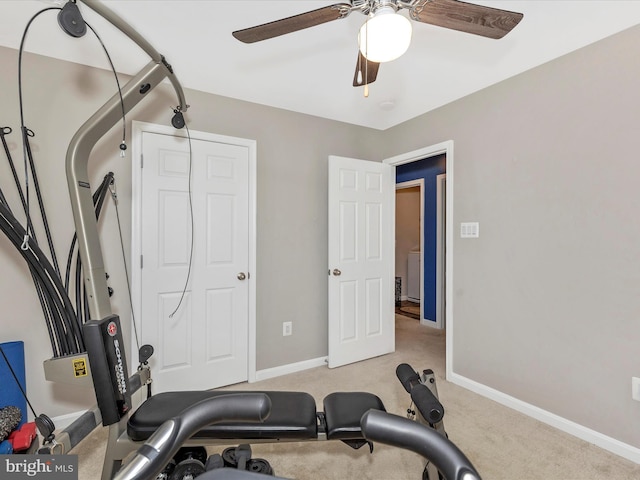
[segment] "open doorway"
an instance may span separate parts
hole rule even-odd
[[[422,310],[423,282],[423,264],[422,257],[423,243],[424,179],[420,178],[396,184],[395,247],[396,305],[396,313],[421,321],[425,317]]]
[[[450,140],[388,158],[382,162],[398,168],[406,164],[411,164],[432,157],[444,155],[444,162],[445,166],[443,175],[446,171],[446,189],[444,189],[443,176],[436,186],[440,184],[440,191],[438,197],[442,199],[444,204],[441,209],[441,223],[443,230],[435,237],[444,239],[439,256],[444,258],[441,275],[443,282],[441,294],[438,298],[444,298],[441,302],[442,309],[441,314],[443,320],[441,328],[447,328],[445,361],[446,365],[446,378],[450,379],[453,374],[452,364],[454,345],[454,319],[452,302],[453,266],[453,206],[454,182],[453,178],[454,168],[454,142]]]
[[[444,251],[443,240],[445,208],[442,184],[446,170],[446,154],[438,154],[425,157],[396,167],[396,188],[404,186],[422,185],[422,194],[420,199],[421,221],[419,225],[420,244],[408,245],[407,258],[402,260],[406,266],[406,276],[405,274],[407,300],[420,303],[420,322],[424,325],[440,329],[445,327],[443,297]],[[396,255],[399,249],[411,242],[412,228],[405,216],[412,215],[411,204],[405,201],[409,193],[399,195],[396,189],[396,200],[403,203],[396,206]],[[404,265],[396,263],[397,272],[404,271]],[[408,235],[410,239],[405,239],[403,235]]]

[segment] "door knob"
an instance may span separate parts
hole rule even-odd
[[[240,272],[239,274],[238,272],[237,278],[240,280],[245,280],[246,278],[246,276],[244,272]]]
[[[334,276],[339,276],[341,275],[341,271],[340,270],[336,268],[337,269],[334,269],[332,273],[333,273]]]

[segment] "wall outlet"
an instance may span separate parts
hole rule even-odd
[[[284,336],[288,336],[292,335],[292,322],[288,321],[290,322],[283,322],[282,327],[282,335]]]
[[[636,377],[632,377],[632,399],[638,401],[640,401],[640,378]]]

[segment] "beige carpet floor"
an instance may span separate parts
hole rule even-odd
[[[321,367],[252,384],[239,384],[229,388],[235,390],[304,390],[314,396],[321,411],[323,397],[334,391],[368,391],[379,395],[389,412],[403,415],[410,403],[408,395],[395,377],[395,367],[405,361],[418,370],[430,367],[436,374],[440,399],[446,410],[444,421],[449,437],[472,461],[484,480],[543,480],[619,480],[640,479],[640,466],[448,382],[444,381],[445,363],[445,333],[421,326],[416,320],[396,315],[396,353],[335,369]],[[353,450],[340,442],[320,442],[257,444],[252,446],[254,458],[267,458],[278,476],[302,480],[328,479],[389,480],[421,479],[422,461],[414,454],[383,445],[376,445],[372,455],[367,448]],[[79,480],[99,480],[107,429],[98,428],[71,452],[79,455]],[[223,447],[208,447],[209,453],[222,452]]]

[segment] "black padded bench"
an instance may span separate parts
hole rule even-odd
[[[325,412],[317,412],[315,401],[312,396],[305,392],[274,391],[265,393],[270,397],[272,405],[269,417],[262,423],[243,422],[227,423],[220,423],[208,426],[198,432],[193,439],[275,440],[304,441],[318,439],[319,434],[325,433],[328,440],[356,441],[363,439],[360,427],[360,420],[363,414],[370,409],[385,410],[383,403],[375,394],[361,392],[338,392],[328,395],[323,402]],[[142,404],[128,420],[127,431],[130,438],[135,441],[145,441],[165,421],[179,414],[187,407],[206,398],[237,393],[233,391],[183,391],[161,393],[153,396]]]

